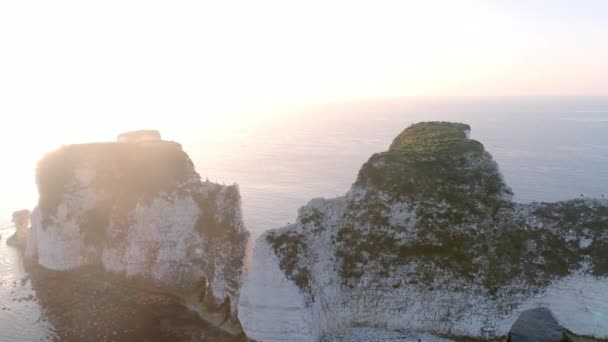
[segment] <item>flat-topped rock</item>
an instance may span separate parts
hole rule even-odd
[[[41,266],[53,270],[70,270],[86,266],[98,267],[107,272],[123,276],[143,288],[152,289],[179,297],[189,307],[215,323],[237,331],[236,307],[248,234],[242,219],[240,194],[237,185],[227,186],[201,181],[190,159],[178,143],[164,141],[152,144],[103,143],[68,145],[46,155],[37,166],[37,179],[39,202],[32,216],[32,227],[25,254]]]

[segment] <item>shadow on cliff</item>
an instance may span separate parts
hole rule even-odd
[[[174,297],[137,288],[126,281],[93,268],[85,268],[64,272],[51,271],[34,264],[28,264],[26,268],[38,301],[48,319],[54,325],[59,341],[151,341],[155,342],[174,341],[204,341],[235,342],[246,341],[245,336],[235,337],[227,334],[202,321],[197,314],[189,311]]]

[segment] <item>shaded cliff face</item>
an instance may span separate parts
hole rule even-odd
[[[29,231],[29,227],[31,212],[26,209],[13,212],[12,221],[15,226],[15,233],[7,239],[7,244],[15,246],[21,249],[25,247]]]
[[[190,159],[177,143],[160,141],[140,143],[103,143],[65,146],[45,156],[38,164],[37,181],[40,196],[38,205],[32,216],[32,229],[25,253],[44,267],[55,270],[67,270],[86,265],[98,266],[107,271],[125,276],[136,281],[142,286],[167,292],[179,296],[196,309],[218,309],[223,306],[226,313],[230,313],[234,316],[248,234],[242,221],[240,196],[238,186],[224,186],[209,182],[201,182]]]
[[[362,167],[356,181],[346,196],[332,200],[316,199],[301,209],[294,225],[268,232],[257,240],[251,271],[243,287],[239,304],[239,317],[247,334],[255,340],[288,340],[292,334],[304,341],[317,340],[325,333],[355,326],[364,326],[413,330],[455,335],[480,336],[483,329],[505,335],[521,311],[536,306],[549,306],[563,326],[577,333],[608,337],[608,297],[601,293],[608,290],[608,273],[605,246],[608,241],[608,201],[578,200],[554,203],[517,204],[511,201],[511,192],[504,182],[496,164],[480,142],[468,139],[469,126],[462,124],[435,122],[412,125],[396,138],[388,151],[373,155]],[[300,308],[297,318],[289,311],[295,307]]]

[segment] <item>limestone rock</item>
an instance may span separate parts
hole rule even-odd
[[[468,137],[469,125],[443,122],[432,122],[412,125],[395,139],[388,151],[375,154],[363,165],[353,186],[344,197],[329,200],[316,198],[300,209],[295,224],[268,232],[258,238],[253,256],[252,268],[243,286],[239,303],[239,317],[247,335],[257,341],[317,341],[325,334],[354,327],[375,327],[394,330],[421,331],[444,335],[479,337],[491,332],[504,337],[522,311],[541,306],[549,308],[563,327],[582,335],[608,338],[608,201],[588,199],[551,203],[518,204],[511,201],[512,193],[503,180],[497,165],[482,144]]]
[[[38,163],[37,182],[40,198],[32,217],[32,227],[25,254],[43,267],[54,270],[68,270],[86,266],[95,266],[130,279],[142,287],[158,290],[178,296],[190,307],[202,313],[219,310],[227,313],[215,322],[221,324],[236,320],[236,303],[241,282],[241,276],[248,235],[242,220],[240,194],[237,185],[225,186],[201,180],[188,156],[177,143],[158,140],[141,143],[102,143],[65,146],[47,155]]]

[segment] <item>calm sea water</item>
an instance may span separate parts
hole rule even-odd
[[[279,227],[295,220],[297,209],[316,196],[330,198],[343,195],[354,181],[360,167],[373,153],[386,150],[395,136],[412,123],[431,120],[464,121],[472,126],[471,137],[482,142],[497,161],[517,200],[521,202],[563,200],[582,196],[595,197],[608,196],[608,98],[494,98],[490,99],[428,99],[334,104],[284,112],[271,120],[257,122],[253,125],[241,126],[236,123],[230,133],[212,138],[189,133],[173,134],[193,160],[201,177],[228,184],[239,183],[241,191],[246,225],[256,235],[267,229]],[[3,230],[0,252],[0,310],[0,327],[0,340],[21,336],[34,336],[49,329],[34,301],[22,304],[14,299],[28,295],[27,281],[17,293],[11,286],[20,282],[24,274],[17,254],[3,243],[7,236]],[[8,223],[8,215],[14,208],[0,208],[3,218],[0,223]]]
[[[521,202],[563,200],[583,196],[598,197],[605,193],[608,198],[608,98],[571,98],[567,99],[545,98],[494,99],[463,99],[391,101],[333,105],[287,113],[285,118],[268,124],[262,123],[254,130],[235,130],[233,134],[213,139],[200,138],[185,144],[201,175],[215,181],[240,184],[245,219],[249,229],[257,233],[267,229],[279,227],[295,220],[297,209],[315,197],[333,197],[343,195],[354,181],[360,167],[373,153],[386,150],[395,136],[412,123],[431,120],[461,121],[472,126],[471,137],[480,141],[497,161],[503,174],[515,193],[515,200]]]

